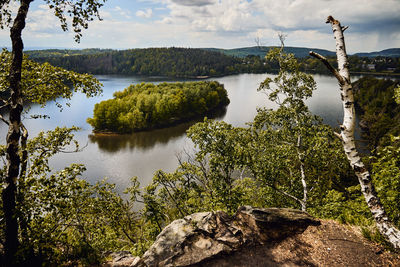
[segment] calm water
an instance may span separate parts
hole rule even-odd
[[[87,99],[83,94],[77,94],[72,98],[70,107],[65,107],[61,113],[52,102],[43,109],[37,106],[32,107],[29,114],[48,114],[51,119],[41,120],[25,119],[24,122],[29,131],[30,137],[36,136],[39,131],[53,129],[57,126],[78,126],[83,129],[75,135],[81,146],[87,145],[81,152],[69,154],[59,154],[51,160],[51,164],[54,169],[58,170],[72,163],[83,163],[88,168],[84,175],[85,180],[93,182],[108,176],[108,181],[117,185],[117,189],[121,191],[129,185],[130,177],[137,176],[142,185],[147,185],[151,180],[153,174],[156,170],[173,171],[177,166],[176,155],[184,149],[190,150],[194,147],[185,135],[185,131],[194,123],[186,123],[173,127],[147,132],[136,133],[131,135],[103,136],[93,136],[91,126],[86,123],[86,118],[91,117],[95,103],[112,97],[113,92],[122,90],[129,85],[144,82],[152,82],[157,83],[165,81],[172,81],[161,78],[114,76],[96,76],[104,84],[102,96]],[[257,91],[259,84],[270,74],[240,74],[213,79],[224,84],[231,102],[225,111],[216,115],[218,120],[223,120],[236,126],[243,126],[255,116],[257,107],[266,107],[275,108],[275,104],[268,101],[266,95]],[[323,117],[325,123],[335,126],[342,120],[342,108],[336,79],[329,76],[314,75],[318,88],[313,97],[307,102],[312,112]],[[3,124],[0,129],[0,140],[4,145],[6,129]]]

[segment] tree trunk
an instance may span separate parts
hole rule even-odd
[[[389,219],[386,214],[383,206],[376,192],[369,172],[366,168],[361,159],[356,148],[354,139],[355,119],[354,97],[352,87],[350,80],[349,66],[345,45],[343,32],[348,28],[341,26],[339,21],[335,20],[332,16],[329,16],[326,23],[330,23],[332,27],[333,32],[336,43],[336,50],[338,66],[339,71],[333,68],[324,57],[311,51],[309,54],[319,59],[323,62],[339,81],[344,112],[343,124],[340,127],[341,130],[340,137],[342,139],[344,150],[352,168],[353,168],[361,186],[361,190],[365,198],[367,204],[372,214],[378,229],[382,235],[386,237],[395,248],[400,248],[400,232]]]
[[[10,31],[10,35],[12,42],[12,62],[10,70],[9,79],[11,97],[10,100],[9,127],[6,140],[7,175],[5,178],[4,187],[2,195],[4,216],[5,218],[5,242],[4,246],[5,254],[5,265],[10,267],[17,264],[16,254],[18,247],[18,224],[16,208],[16,202],[17,182],[19,174],[19,170],[21,162],[19,154],[21,131],[21,114],[23,110],[23,102],[20,85],[23,54],[23,44],[21,36],[23,30],[25,26],[25,22],[31,0],[21,0],[20,6],[12,27]]]
[[[304,159],[300,151],[301,141],[301,135],[298,136],[297,148],[297,152],[300,165],[301,183],[302,181],[303,191],[303,200],[301,203],[301,209],[302,211],[306,211],[307,207],[308,195],[308,188],[307,184],[306,179],[304,168]]]

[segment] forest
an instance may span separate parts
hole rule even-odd
[[[202,49],[182,48],[170,47],[172,48],[156,48],[104,51],[97,53],[89,53],[90,51],[82,51],[80,55],[69,54],[59,50],[57,56],[53,50],[42,52],[38,52],[34,51],[30,53],[30,57],[38,62],[48,62],[53,65],[76,71],[81,73],[102,74],[129,74],[159,76],[180,77],[217,76],[248,72],[262,73],[267,71],[269,66],[263,64],[265,61],[258,57],[250,57],[244,61],[244,60],[217,52],[207,51]]]
[[[214,210],[222,210],[233,213],[242,205],[301,208],[317,218],[328,218],[360,226],[365,236],[391,247],[374,226],[370,212],[360,192],[360,185],[344,154],[342,144],[331,127],[323,124],[321,118],[310,113],[304,101],[311,96],[316,87],[312,76],[301,71],[301,66],[293,56],[276,52],[269,53],[268,60],[283,67],[274,79],[268,78],[258,88],[279,104],[277,110],[259,109],[255,118],[245,127],[235,127],[229,124],[206,119],[190,128],[187,133],[197,150],[179,159],[179,167],[173,172],[157,171],[149,185],[141,188],[137,177],[133,177],[125,197],[116,193],[112,184],[102,181],[92,185],[81,178],[85,169],[81,164],[73,164],[58,172],[53,173],[49,165],[51,158],[72,145],[79,152],[79,145],[74,139],[73,135],[77,128],[60,128],[42,133],[26,142],[26,158],[30,160],[20,181],[17,202],[20,229],[23,233],[20,240],[21,262],[47,264],[79,263],[84,265],[97,264],[105,260],[104,251],[128,250],[135,255],[142,255],[164,227],[174,220],[195,212]],[[164,83],[157,85],[143,83],[131,86],[120,92],[115,93],[114,98],[96,105],[93,119],[88,119],[95,128],[129,132],[136,129],[131,122],[137,121],[142,128],[146,118],[152,127],[160,117],[166,121],[181,113],[184,108],[196,106],[200,109],[188,109],[192,114],[219,105],[217,99],[227,104],[226,92],[222,85],[215,82],[198,82],[194,83]],[[364,78],[354,83],[356,98],[363,119],[369,121],[371,153],[363,158],[372,172],[378,193],[395,225],[399,226],[400,194],[400,142],[393,121],[398,120],[397,113],[392,113],[392,107],[398,108],[394,90],[399,86],[397,82],[372,78]],[[75,77],[77,84],[84,81],[83,88],[93,88],[90,94],[97,94],[96,83],[78,74],[65,71],[65,77]],[[24,67],[27,77],[44,66],[26,59]],[[151,112],[140,120],[123,118],[140,114],[147,109]],[[39,99],[33,94],[31,100],[37,101],[51,100],[51,97]],[[384,123],[379,120],[369,120],[369,116],[378,116]],[[5,157],[6,147],[1,146],[1,155]],[[29,88],[32,81],[28,79],[23,83]],[[134,208],[139,201],[143,207],[138,210]],[[48,71],[58,73],[62,70],[55,68]],[[383,129],[378,135],[373,129]],[[54,92],[63,95],[66,91],[58,91]],[[51,82],[55,77],[47,77]],[[96,117],[103,119],[95,122]],[[69,88],[60,86],[60,90]]]
[[[127,74],[174,77],[213,77],[241,73],[253,73],[278,72],[280,67],[273,62],[266,61],[264,57],[272,47],[258,47],[228,50],[180,48],[170,47],[172,48],[156,48],[121,50],[122,51],[93,49],[75,50],[54,50],[28,51],[27,53],[31,59],[41,63],[48,62],[56,66],[81,73],[102,74]],[[391,75],[400,73],[400,56],[377,56],[373,57],[362,54],[364,56],[354,55],[349,56],[350,70],[355,73],[378,73]],[[300,70],[311,73],[328,74],[328,71],[320,61],[309,56],[307,48],[287,47],[285,52],[294,54],[300,63]],[[335,66],[336,59],[333,53],[325,50],[316,49],[328,58],[329,62]]]
[[[358,226],[364,236],[393,250],[400,248],[400,140],[397,127],[398,115],[396,111],[400,102],[400,87],[398,82],[365,78],[351,85],[347,69],[348,65],[344,43],[337,45],[340,72],[330,65],[332,59],[314,54],[338,80],[345,112],[343,124],[338,130],[322,123],[322,119],[311,112],[306,103],[316,89],[316,83],[312,75],[303,71],[304,67],[293,55],[278,48],[269,51],[261,67],[276,66],[276,75],[266,77],[258,89],[277,105],[275,109],[259,108],[253,120],[244,127],[236,127],[223,121],[204,120],[188,129],[187,134],[196,149],[178,158],[179,167],[172,171],[157,171],[149,185],[141,186],[137,177],[132,177],[131,184],[125,191],[125,197],[115,192],[115,185],[102,180],[93,184],[84,179],[86,167],[78,162],[60,169],[52,169],[51,162],[58,154],[79,152],[83,149],[74,137],[79,127],[60,127],[31,136],[24,124],[27,110],[33,105],[45,106],[53,100],[61,112],[74,93],[79,92],[91,97],[101,94],[101,83],[93,76],[63,69],[46,62],[33,61],[23,54],[22,32],[25,26],[31,0],[19,0],[17,16],[12,20],[14,1],[1,1],[0,25],[11,28],[12,52],[2,51],[0,59],[0,86],[3,93],[1,110],[10,115],[0,117],[7,128],[6,143],[0,146],[1,165],[0,256],[1,264],[7,266],[91,266],[105,263],[110,252],[126,250],[141,257],[163,228],[174,220],[196,212],[222,210],[232,215],[241,205],[265,207],[283,207],[300,209],[317,218],[331,219]],[[132,131],[139,127],[155,127],[185,112],[196,115],[229,102],[224,88],[216,82],[153,85],[143,84],[129,87],[104,104],[99,103],[90,121],[95,128],[117,131]],[[243,61],[217,53],[209,59],[203,50],[170,48],[172,49],[139,49],[132,52],[105,52],[104,56],[88,55],[74,61],[75,56],[59,57],[73,68],[93,64],[93,70],[152,75],[190,76],[219,75],[234,73],[243,67]],[[50,0],[45,2],[59,20],[63,30],[67,30],[69,23],[77,42],[90,22],[100,17],[99,11],[105,1],[68,1]],[[371,152],[359,158],[354,142],[354,103],[352,85],[366,130]],[[330,15],[327,20],[332,27],[336,42],[344,42],[343,32],[346,28]],[[197,54],[189,61],[181,54]],[[177,54],[172,58],[165,56],[166,51]],[[43,118],[47,115],[33,115],[29,119]],[[259,62],[256,55],[253,62]]]
[[[229,104],[229,100],[225,88],[217,82],[213,81],[209,82],[162,83],[157,85],[149,83],[143,83],[136,85],[132,85],[121,92],[115,92],[113,99],[103,101],[95,105],[94,109],[93,118],[90,118],[86,121],[93,126],[95,132],[106,132],[129,133],[142,130],[169,126],[175,123],[205,115],[211,111],[225,106]]]

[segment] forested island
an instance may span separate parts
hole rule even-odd
[[[201,82],[190,82],[162,83],[158,85],[150,83],[143,83],[136,85],[131,85],[123,91],[114,93],[114,98],[99,103],[95,105],[93,118],[90,118],[86,121],[93,126],[95,132],[105,132],[128,133],[143,130],[164,127],[182,121],[204,115],[211,111],[225,106],[229,104],[227,93],[223,85],[215,81],[205,81]]]

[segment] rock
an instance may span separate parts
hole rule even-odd
[[[265,209],[253,208],[249,206],[244,206],[239,208],[236,217],[236,221],[239,225],[245,236],[245,239],[254,243],[262,244],[268,241],[282,239],[286,237],[303,231],[310,225],[317,225],[320,223],[305,212],[299,210],[284,208],[267,208]]]
[[[320,223],[304,212],[291,209],[279,209],[275,208],[265,209],[259,209],[246,206],[240,208],[234,217],[230,217],[223,211],[197,213],[187,216],[183,219],[176,220],[166,227],[158,236],[155,242],[143,256],[140,260],[130,266],[136,267],[149,266],[193,266],[207,260],[214,258],[219,255],[226,255],[240,249],[245,246],[259,245],[269,241],[284,238],[292,234],[304,231],[308,225],[315,225]]]
[[[139,257],[134,256],[128,251],[122,251],[118,252],[115,252],[110,255],[112,257],[113,261],[108,263],[104,266],[117,267],[128,267],[132,265],[132,264],[136,264],[140,259]]]

